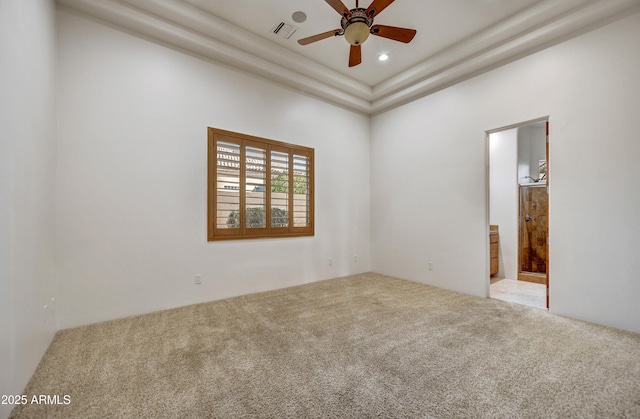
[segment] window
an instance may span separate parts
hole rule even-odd
[[[313,167],[314,149],[212,128],[208,128],[208,241],[253,238],[310,236],[314,235]]]

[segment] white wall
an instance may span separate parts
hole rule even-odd
[[[372,123],[371,179],[372,199],[372,266],[373,270],[480,296],[488,296],[486,157],[484,131],[550,115],[550,312],[640,332],[640,282],[637,277],[640,270],[640,221],[637,216],[640,200],[636,174],[640,153],[638,109],[640,105],[640,14],[636,13],[619,21],[373,118]],[[434,270],[426,270],[426,260],[433,261]],[[394,161],[393,171],[389,169],[388,161]]]
[[[504,278],[517,279],[518,267],[518,216],[519,196],[517,177],[517,163],[519,148],[518,134],[520,130],[517,128],[493,133],[489,137],[489,159],[490,163],[489,170],[489,192],[490,224],[499,225],[499,270],[496,276]]]
[[[60,276],[60,324],[62,328],[356,273],[370,271],[369,200],[369,119],[248,75],[138,38],[64,11],[59,11],[59,132],[57,194],[57,224]],[[206,241],[207,130],[209,126],[311,147],[315,148],[315,237],[219,242]],[[195,274],[202,274],[202,285],[194,285]]]
[[[52,338],[55,327],[55,306],[49,299],[55,297],[54,242],[55,114],[55,44],[54,7],[51,1],[0,1],[0,288],[0,395],[21,393]],[[0,404],[0,417],[7,417],[12,406]],[[51,309],[45,318],[45,304]]]

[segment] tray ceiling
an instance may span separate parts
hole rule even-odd
[[[342,37],[329,38],[304,47],[296,43],[299,39],[340,27],[340,16],[323,0],[142,0],[58,0],[60,5],[139,33],[173,46],[250,72],[361,113],[372,114],[395,107],[607,23],[625,15],[640,10],[639,0],[397,0],[376,17],[375,23],[417,29],[417,35],[409,45],[379,37],[371,37],[362,45],[362,64],[348,68],[349,46]],[[293,27],[294,31],[288,39],[272,32],[281,21]],[[293,12],[302,12],[307,16],[305,22],[294,22]],[[376,58],[382,52],[389,54],[389,60],[382,62]],[[346,7],[355,8],[355,0],[343,0]],[[367,7],[371,0],[363,0],[359,7]]]

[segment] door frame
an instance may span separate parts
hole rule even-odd
[[[546,179],[546,192],[547,196],[546,211],[547,218],[546,235],[547,244],[546,249],[546,277],[545,281],[546,285],[546,307],[548,311],[550,307],[550,299],[549,284],[550,280],[549,257],[550,233],[549,228],[550,186],[550,162],[549,149],[550,115],[545,116],[485,131],[485,211],[486,215],[485,236],[485,266],[486,266],[484,279],[487,298],[490,294],[490,219],[490,135],[495,133],[538,123],[542,122],[546,122],[546,170],[547,174]]]

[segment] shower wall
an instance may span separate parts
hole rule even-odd
[[[546,188],[543,186],[522,186],[520,189],[520,271],[541,274],[546,274],[546,249],[547,243],[546,239],[547,219],[546,211],[547,199]],[[519,275],[519,279],[523,279]]]

